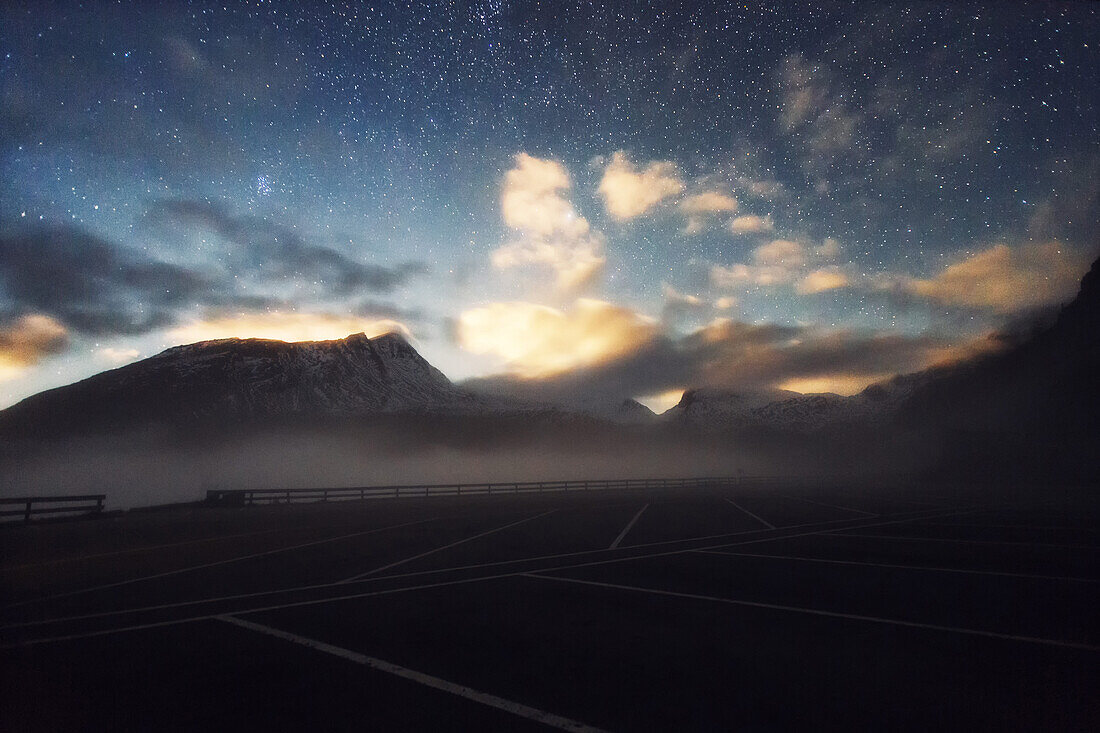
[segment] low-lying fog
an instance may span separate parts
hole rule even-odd
[[[739,439],[707,434],[673,435],[651,431],[592,426],[533,429],[517,424],[482,429],[421,429],[416,425],[356,430],[278,429],[248,436],[193,435],[185,439],[154,434],[75,439],[56,442],[32,455],[9,453],[0,466],[4,496],[106,493],[110,509],[202,500],[207,489],[268,488],[309,488],[401,484],[761,475],[816,476],[904,472],[914,467],[902,454],[918,455],[922,452],[899,448],[890,458],[849,441]]]

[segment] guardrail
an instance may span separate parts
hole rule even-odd
[[[263,489],[207,490],[206,502],[213,505],[230,506],[275,503],[288,503],[359,499],[507,494],[620,489],[729,487],[780,480],[775,477],[713,477],[707,478],[538,481],[534,482],[466,483],[373,486],[337,488]]]
[[[30,522],[33,515],[64,513],[100,513],[104,510],[105,494],[89,495],[47,496],[0,498],[0,507],[7,505],[23,506],[21,509],[0,509],[0,517],[6,517],[22,515],[25,522]],[[36,504],[63,504],[66,506],[58,506],[36,507]]]

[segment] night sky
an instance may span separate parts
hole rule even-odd
[[[426,358],[456,381],[475,377],[483,388],[558,399],[642,397],[659,409],[695,385],[851,393],[876,380],[997,348],[1010,332],[1070,297],[1098,249],[1100,195],[1100,9],[1091,3],[886,4],[487,2],[348,3],[4,3],[0,27],[0,406],[185,342],[232,336],[303,340],[403,330]]]

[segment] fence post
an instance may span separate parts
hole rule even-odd
[[[101,514],[104,509],[104,496],[98,496],[96,502],[97,500],[96,512]]]
[[[29,522],[31,518],[31,513],[32,500],[29,498],[26,502],[25,512],[24,519],[25,522]]]

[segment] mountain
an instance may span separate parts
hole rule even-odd
[[[650,423],[656,420],[657,416],[651,409],[635,400],[627,398],[617,403],[602,407],[589,407],[585,412],[594,417],[614,423],[625,424],[637,424],[642,425]]]
[[[418,354],[402,336],[391,333],[371,339],[360,333],[339,340],[295,343],[257,339],[220,339],[171,348],[153,357],[97,375],[74,384],[40,393],[0,412],[0,434],[43,436],[154,424],[178,425],[200,420],[252,421],[282,416],[305,417],[353,416],[386,413],[455,414],[485,409],[491,402],[459,389]]]
[[[750,426],[755,422],[754,411],[776,402],[798,396],[798,393],[781,390],[765,391],[738,391],[713,388],[697,388],[686,390],[677,404],[662,415],[663,420],[667,422],[680,422],[705,427],[737,428]]]
[[[877,411],[862,399],[847,398],[831,393],[805,394],[784,390],[737,391],[708,388],[686,390],[678,404],[662,415],[662,420],[671,423],[685,423],[699,428],[740,431],[765,430],[775,432],[805,433],[820,430],[837,423],[860,418]]]
[[[1079,294],[1061,310],[1055,321],[1012,348],[951,367],[940,367],[892,378],[848,397],[831,394],[802,394],[780,391],[741,392],[707,388],[687,390],[679,404],[661,416],[662,421],[709,429],[800,434],[838,432],[849,429],[881,431],[885,434],[922,433],[926,443],[940,443],[936,450],[948,463],[982,465],[991,461],[1011,467],[1030,454],[1040,454],[1031,462],[1049,465],[1073,456],[1083,457],[1100,438],[1100,314],[1100,263],[1098,259],[1082,280]]]
[[[1007,472],[1100,478],[1100,464],[1095,454],[1100,438],[1100,318],[1100,260],[1096,261],[1082,280],[1078,295],[1062,309],[1054,323],[1007,351],[929,374],[896,409],[896,428],[920,431],[939,437],[946,472],[963,468],[995,475]]]

